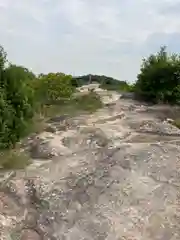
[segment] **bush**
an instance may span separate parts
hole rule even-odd
[[[13,135],[13,119],[15,115],[15,112],[11,105],[7,102],[3,89],[1,89],[0,92],[0,134],[0,148],[5,148],[9,147],[12,143]]]
[[[174,54],[169,56],[165,47],[161,47],[160,51],[154,55],[150,55],[147,59],[143,59],[143,62],[140,70],[140,74],[137,77],[137,81],[134,88],[137,96],[141,97],[145,100],[151,101],[155,103],[162,102],[167,103],[178,103],[180,100],[180,56]]]
[[[15,144],[23,137],[28,133],[35,115],[37,111],[41,110],[44,104],[62,100],[62,99],[70,99],[75,88],[72,85],[72,77],[68,75],[61,73],[50,73],[46,75],[41,74],[37,77],[30,71],[26,68],[8,63],[4,49],[0,46],[0,134],[0,149],[15,147]]]
[[[50,73],[46,75],[42,75],[42,74],[36,79],[34,84],[37,98],[39,102],[46,103],[60,100],[63,98],[70,98],[75,88],[72,85],[72,78],[70,75],[66,75],[62,73]]]
[[[6,148],[10,147],[15,146],[16,142],[20,140],[23,135],[29,120],[32,119],[34,112],[34,93],[32,88],[30,87],[29,82],[32,78],[32,74],[26,69],[22,67],[10,64],[7,64],[6,55],[2,47],[1,46],[0,53],[0,64],[1,62],[0,69],[0,117],[1,115],[0,122],[0,148]]]
[[[15,149],[17,150],[6,150],[2,152],[0,152],[0,168],[7,169],[22,169],[31,163],[28,154],[27,156],[24,152],[20,152],[19,149]]]
[[[94,112],[98,109],[103,107],[103,104],[101,100],[99,95],[98,94],[94,92],[90,92],[89,94],[82,96],[80,96],[75,99],[74,100],[74,107],[75,107],[80,110],[90,112],[90,113]]]
[[[176,119],[172,122],[173,125],[180,129],[180,119],[178,118]]]

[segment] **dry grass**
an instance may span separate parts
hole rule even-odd
[[[100,108],[104,107],[103,106],[103,104],[99,96],[99,95],[92,91],[90,93],[84,96],[78,97],[80,98],[75,99],[74,108],[75,106],[77,111],[80,110],[86,111],[91,113],[94,112]]]
[[[102,107],[103,107],[103,105],[101,101],[99,96],[96,93],[92,92],[88,93],[90,94],[81,95],[76,97],[69,100],[63,101],[59,101],[55,104],[51,105],[44,105],[41,110],[41,114],[47,119],[58,115],[67,115],[74,116],[81,113],[82,112],[93,112]]]
[[[180,129],[180,118],[177,118],[177,120],[176,118],[172,124],[178,128]]]
[[[5,150],[1,151],[0,154],[0,168],[3,169],[22,169],[27,166],[30,162],[29,157],[23,152],[19,152],[21,151],[17,148],[18,149]]]

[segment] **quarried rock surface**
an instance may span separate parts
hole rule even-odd
[[[27,150],[33,152],[33,146],[37,146],[32,157],[35,162],[24,171],[19,171],[1,186],[0,193],[0,239],[44,240],[122,240],[180,240],[180,234],[180,134],[179,130],[166,121],[158,119],[153,108],[131,100],[119,99],[114,104],[101,109],[94,114],[80,116],[69,119],[68,128],[60,129],[56,131],[48,131],[34,137]],[[62,125],[61,118],[55,120],[55,126]],[[48,123],[54,124],[53,120]]]

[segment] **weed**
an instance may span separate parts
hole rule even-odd
[[[28,157],[24,152],[20,152],[19,149],[13,149],[9,150],[4,150],[0,152],[0,164],[1,168],[6,169],[22,169],[29,164],[30,164],[30,161]]]

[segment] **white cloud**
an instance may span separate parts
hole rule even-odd
[[[172,46],[173,38],[170,36],[179,36],[180,30],[180,15],[177,14],[177,9],[180,8],[180,0],[169,1],[167,0],[141,0],[137,1],[131,0],[90,0],[15,0],[0,0],[0,43],[4,46],[8,53],[10,59],[18,64],[24,64],[37,72],[60,71],[69,72],[76,75],[86,73],[100,73],[110,75],[122,79],[135,79],[139,68],[141,58],[154,50],[154,46],[158,48],[162,40],[162,45],[166,43]],[[177,40],[173,43],[177,44]]]

